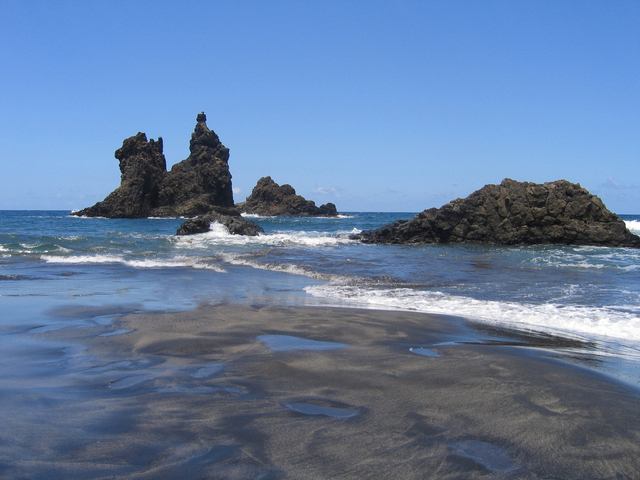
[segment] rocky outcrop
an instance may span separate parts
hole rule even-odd
[[[115,157],[120,161],[121,185],[103,200],[91,207],[72,213],[79,216],[118,218],[168,217],[179,216],[191,217],[216,210],[222,213],[234,215],[238,214],[234,207],[231,179],[228,163],[229,151],[220,141],[217,135],[207,127],[205,113],[200,113],[197,117],[197,123],[190,142],[190,154],[188,158],[172,167],[167,173],[162,138],[148,140],[143,132],[124,140],[122,147],[115,152]]]
[[[212,223],[219,223],[225,226],[230,234],[253,236],[263,233],[263,229],[249,220],[244,218],[240,215],[224,215],[213,212],[211,213],[195,217],[184,222],[178,230],[176,235],[187,235],[208,232]]]
[[[304,217],[331,217],[338,216],[338,212],[334,203],[328,203],[317,207],[314,201],[308,200],[301,196],[296,194],[295,190],[291,185],[285,184],[281,186],[276,183],[269,177],[262,177],[253,189],[251,195],[247,197],[245,202],[238,203],[237,207],[241,212],[260,215],[269,216]]]
[[[367,243],[397,244],[402,243],[459,243],[464,242],[506,245],[549,244],[610,246],[640,248],[640,238],[628,231],[623,220],[608,210],[600,199],[579,185],[563,180],[541,184],[522,182],[506,179],[499,185],[487,185],[464,199],[457,199],[438,209],[434,208],[422,212],[410,220],[400,220],[376,230],[366,231],[352,237]]]

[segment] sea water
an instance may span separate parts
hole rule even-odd
[[[203,304],[229,303],[289,305],[326,305],[405,310],[461,316],[484,324],[579,339],[597,347],[589,354],[618,360],[612,373],[631,383],[640,384],[637,373],[640,362],[640,250],[624,248],[553,246],[410,245],[366,245],[350,239],[349,235],[411,217],[416,213],[348,213],[335,218],[250,217],[266,231],[258,237],[232,236],[219,224],[208,233],[179,237],[174,234],[184,219],[113,219],[73,217],[69,211],[0,211],[0,339],[2,362],[23,358],[15,352],[28,338],[29,332],[109,323],[115,316],[139,312],[185,311]],[[640,215],[622,216],[631,231],[640,235]]]

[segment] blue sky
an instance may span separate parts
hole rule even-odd
[[[273,1],[1,1],[0,6],[0,209],[79,209],[101,200],[120,184],[118,162],[113,155],[124,139],[142,130],[150,138],[163,137],[168,166],[186,158],[197,112],[206,112],[209,126],[229,149],[235,201],[243,201],[260,177],[267,175],[319,204],[333,201],[340,211],[418,211],[440,205],[507,177],[522,181],[543,182],[564,179],[581,184],[602,199],[615,213],[640,213],[640,2],[634,1]]]

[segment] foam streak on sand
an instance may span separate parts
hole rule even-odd
[[[389,308],[418,311],[426,313],[448,314],[454,312],[461,316],[479,321],[513,328],[536,329],[562,335],[582,335],[587,337],[595,335],[640,343],[640,305],[629,305],[627,309],[617,308],[576,306],[570,307],[545,304],[541,305],[480,300],[467,297],[450,295],[439,292],[418,291],[408,288],[378,289],[366,287],[331,284],[305,287],[305,291],[319,297],[331,297],[353,301],[361,305],[368,305],[379,308]]]

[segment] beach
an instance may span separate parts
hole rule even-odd
[[[403,215],[390,213],[352,213],[335,219],[311,218],[253,217],[266,231],[256,238],[231,235],[217,224],[210,233],[180,237],[174,234],[183,219],[89,219],[70,216],[68,211],[1,211],[0,224],[0,479],[206,479],[439,478],[570,479],[637,478],[640,472],[640,258],[636,249],[592,247],[445,245],[364,245],[349,238],[353,232],[375,228]],[[640,215],[624,219],[637,232]]]
[[[342,308],[261,306],[217,304],[182,312],[125,315],[104,326],[43,331],[36,338],[51,345],[50,362],[65,363],[64,387],[40,384],[38,388],[16,382],[12,396],[3,396],[2,403],[21,404],[27,416],[5,418],[0,442],[3,446],[1,478],[443,478],[634,478],[640,471],[640,404],[637,390],[595,372],[563,361],[563,339],[535,338],[507,330],[491,329],[454,317],[418,313]]]

